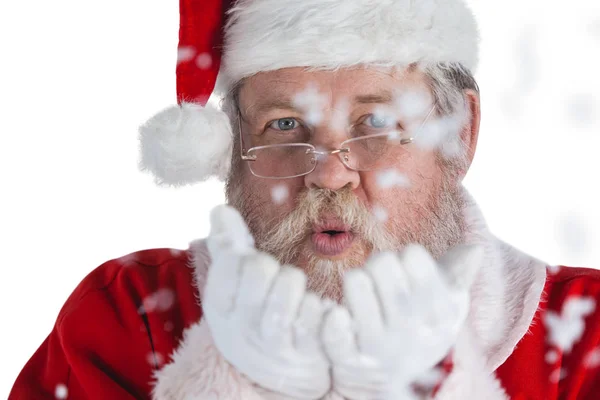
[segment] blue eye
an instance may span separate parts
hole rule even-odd
[[[377,128],[379,129],[388,127],[392,126],[395,122],[393,118],[383,115],[373,115],[373,114],[369,116],[365,119],[366,126],[367,125],[373,128]]]
[[[269,124],[269,127],[275,130],[283,131],[287,131],[295,129],[300,125],[298,121],[296,119],[292,118],[283,118],[275,120]]]

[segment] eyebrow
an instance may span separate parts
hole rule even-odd
[[[246,112],[247,113],[251,112],[251,115],[257,116],[274,109],[294,111],[299,111],[298,107],[294,104],[293,98],[292,100],[281,95],[277,95],[270,100],[247,107]],[[355,96],[351,104],[381,104],[390,103],[393,101],[393,97],[392,93],[388,91],[383,91],[385,92],[370,94],[364,94]]]
[[[353,103],[358,104],[362,104],[385,103],[389,103],[393,101],[393,97],[391,92],[386,91],[378,94],[370,94],[360,95],[355,97]]]
[[[251,112],[252,116],[260,115],[266,112],[274,109],[287,110],[298,110],[291,99],[286,99],[282,97],[276,97],[271,100],[253,105],[247,107],[246,112],[247,113]]]

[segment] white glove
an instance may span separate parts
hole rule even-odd
[[[346,274],[344,286],[345,297],[348,308],[336,307],[326,317],[322,334],[326,351],[333,364],[333,389],[348,399],[407,399],[410,394],[409,386],[418,378],[426,373],[448,355],[468,314],[469,304],[469,288],[482,261],[483,248],[473,246],[461,246],[453,249],[437,263],[424,248],[418,245],[408,245],[398,257],[392,253],[381,253],[371,257],[364,270],[352,270]]]
[[[211,233],[206,241],[213,261],[209,270],[202,304],[205,318],[210,329],[216,346],[226,360],[258,386],[295,399],[319,399],[330,389],[329,362],[322,349],[319,335],[323,314],[323,304],[317,296],[306,292],[306,276],[301,270],[288,266],[281,267],[273,257],[254,249],[252,238],[242,218],[236,210],[227,206],[219,206],[211,212]]]

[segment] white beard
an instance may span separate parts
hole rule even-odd
[[[397,251],[410,243],[418,243],[426,247],[435,259],[439,258],[451,247],[461,242],[464,235],[464,201],[458,189],[452,190],[445,179],[437,199],[425,203],[413,201],[409,209],[420,217],[411,227],[401,226],[391,221],[391,227],[387,229],[373,217],[370,211],[348,190],[333,191],[324,189],[312,189],[299,194],[297,207],[282,220],[276,221],[267,221],[250,206],[252,202],[251,193],[240,193],[232,198],[238,199],[231,204],[240,210],[254,235],[257,248],[273,255],[283,264],[291,264],[302,268],[308,276],[308,289],[324,297],[340,302],[343,297],[343,280],[344,272],[352,268],[362,267],[367,257],[374,251]],[[337,216],[355,232],[365,243],[366,250],[342,260],[333,260],[319,257],[306,249],[306,243],[313,221],[318,221],[324,210]]]

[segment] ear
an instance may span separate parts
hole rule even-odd
[[[461,139],[465,146],[466,153],[465,156],[465,170],[460,172],[460,180],[463,179],[471,165],[474,158],[477,145],[481,116],[480,101],[479,94],[475,91],[467,88],[464,92],[467,103],[467,107],[469,108],[469,118],[461,133]]]

